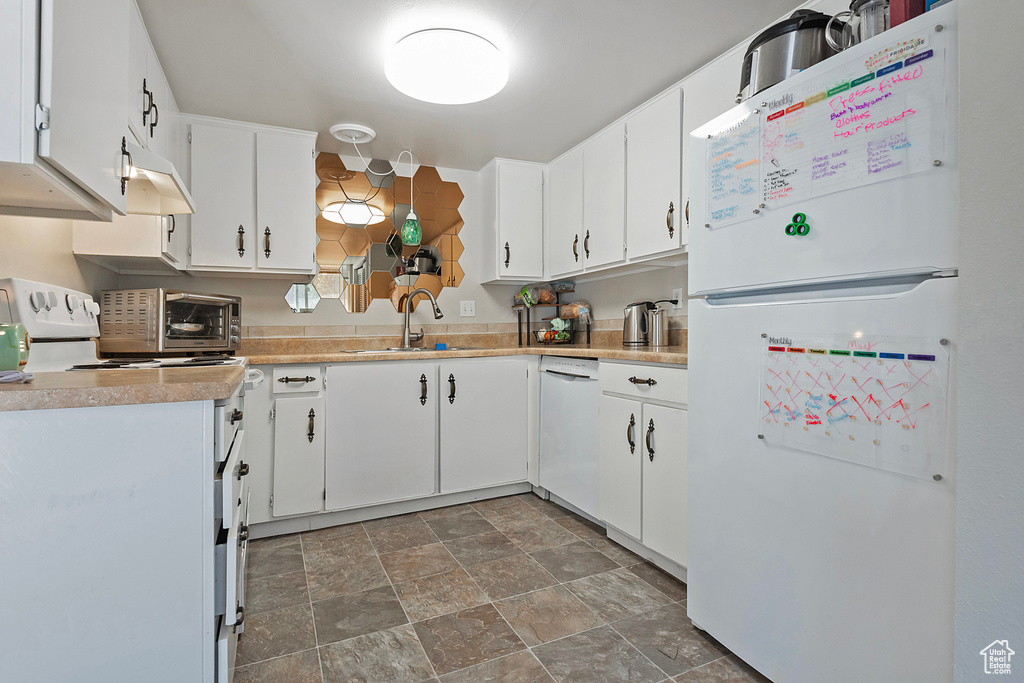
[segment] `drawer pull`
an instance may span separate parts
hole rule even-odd
[[[651,462],[653,462],[655,453],[651,440],[655,429],[654,421],[651,418],[649,425],[646,435],[646,446],[649,453],[649,458]]]
[[[633,436],[633,431],[636,423],[635,420],[635,415],[631,413],[629,424],[627,428],[626,435],[627,441],[629,445],[631,454],[635,453],[635,442]]]
[[[278,378],[278,382],[287,384],[292,383],[307,383],[315,381],[317,379],[315,377],[306,375],[308,376],[302,377],[284,377]]]
[[[658,382],[652,378],[645,379],[641,379],[634,376],[627,380],[635,385],[655,386]]]
[[[419,380],[421,384],[421,394],[419,398],[421,405],[426,405],[427,401],[427,379],[425,374],[421,374],[421,376]]]
[[[232,426],[237,422],[243,420],[243,411],[239,410],[240,409],[236,409],[232,411],[229,417],[229,421]]]
[[[308,424],[308,432],[307,437],[309,442],[312,443],[315,437],[315,433],[314,429],[315,425],[315,411],[311,408],[308,414],[309,421]]]

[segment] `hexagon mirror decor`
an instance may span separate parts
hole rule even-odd
[[[457,287],[465,274],[458,261],[464,250],[459,234],[464,224],[458,209],[465,196],[458,184],[442,180],[436,168],[420,165],[412,179],[396,175],[388,161],[375,159],[369,162],[367,171],[350,171],[337,154],[319,153],[316,160],[316,170],[320,182],[316,190],[316,204],[321,213],[317,218],[316,228],[320,241],[315,252],[320,271],[309,288],[317,298],[338,298],[349,313],[364,312],[374,299],[389,299],[398,311],[404,310],[405,295],[416,287],[425,287],[437,296],[444,287]],[[400,230],[414,208],[418,218],[421,236],[418,244],[403,244]]]
[[[289,289],[285,296],[285,301],[294,313],[309,313],[313,312],[317,305],[321,301],[321,297],[313,283],[295,283]]]

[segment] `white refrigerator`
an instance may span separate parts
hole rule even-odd
[[[954,537],[954,426],[957,335],[956,142],[957,66],[955,6],[946,6],[892,29],[766,90],[694,132],[691,141],[693,176],[689,281],[689,304],[690,404],[688,514],[688,613],[693,622],[775,682],[939,682],[952,680]]]

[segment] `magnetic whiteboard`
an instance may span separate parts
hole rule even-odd
[[[930,25],[911,33],[871,43],[883,47],[870,51],[859,45],[812,68],[819,77],[794,79],[798,83],[787,88],[786,81],[754,97],[758,108],[745,107],[747,113],[708,134],[705,170],[705,225],[712,229],[755,218],[761,210],[775,208],[838,192],[927,170],[944,159],[947,147],[955,142],[944,138],[949,112],[955,108],[946,83],[949,33]]]
[[[943,134],[948,107],[956,105],[946,101],[946,34],[929,27],[918,34],[898,41],[862,60],[849,62],[791,90],[774,93],[767,107],[760,110],[761,130],[760,199],[769,209],[929,169],[945,155]]]
[[[948,354],[939,339],[919,337],[867,337],[820,335],[798,335],[763,340],[758,435],[769,442],[889,471],[927,479],[942,473],[945,451]]]
[[[751,112],[729,125],[708,136],[706,174],[707,180],[707,223],[709,227],[716,228],[751,217],[759,202],[760,121],[756,111]]]

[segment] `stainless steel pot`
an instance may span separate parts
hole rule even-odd
[[[797,10],[789,18],[770,27],[757,36],[748,47],[743,62],[738,103],[839,52],[831,47],[826,39],[827,31],[833,31],[835,40],[842,39],[843,23],[829,30],[830,16],[810,10]]]
[[[826,30],[826,40],[834,50],[840,51],[878,35],[890,28],[890,19],[889,0],[853,0],[848,11],[839,12],[830,20]],[[842,18],[847,19],[837,38],[836,32],[832,30],[832,22]]]

